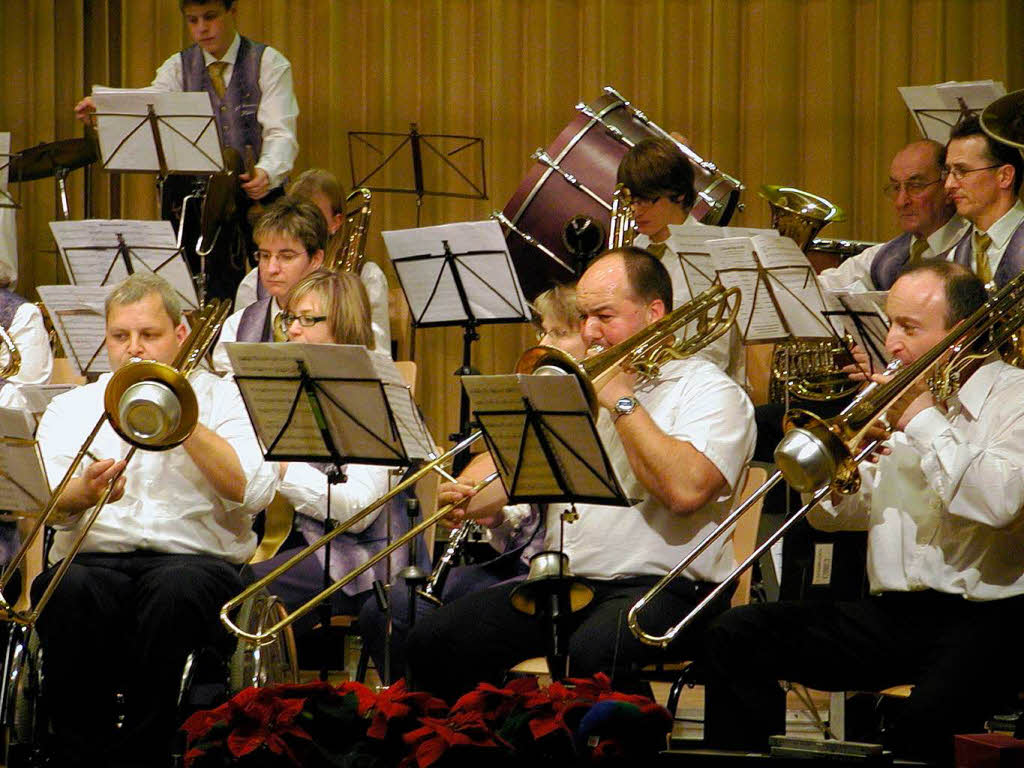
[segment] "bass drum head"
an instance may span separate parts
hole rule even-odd
[[[503,215],[513,228],[506,232],[507,243],[526,297],[530,300],[553,284],[574,281],[590,259],[606,247],[611,204],[619,164],[630,146],[646,138],[662,135],[638,117],[618,94],[606,93],[585,108],[593,117],[581,110],[544,151],[558,170],[541,160],[535,162],[503,209]],[[725,225],[735,210],[740,186],[720,173],[713,173],[692,162],[698,194],[691,215],[704,223]]]

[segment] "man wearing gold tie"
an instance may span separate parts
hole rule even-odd
[[[947,150],[941,143],[931,140],[918,140],[910,143],[898,151],[891,161],[888,180],[882,190],[892,203],[901,234],[886,242],[871,247],[844,261],[839,266],[822,271],[818,277],[823,286],[832,290],[888,290],[903,269],[943,255],[959,241],[968,225],[957,213],[944,188],[944,170]]]
[[[323,264],[327,235],[327,225],[321,211],[310,201],[284,196],[271,204],[257,222],[253,234],[257,245],[256,256],[258,262],[259,278],[266,294],[264,298],[231,315],[225,322],[213,354],[213,362],[217,372],[232,372],[225,345],[228,341],[252,342],[288,341],[276,319],[283,309],[280,303],[296,284]]]
[[[1024,206],[1018,198],[1024,169],[1024,159],[1016,149],[993,139],[983,132],[977,117],[971,116],[957,124],[952,131],[947,148],[945,187],[959,214],[973,225],[953,252],[954,260],[970,268],[987,284],[994,282],[999,288],[1024,268]]]

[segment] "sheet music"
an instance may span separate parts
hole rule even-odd
[[[578,380],[573,376],[550,376],[513,374],[504,376],[471,376],[461,378],[471,400],[474,414],[485,430],[501,476],[511,503],[547,499],[564,499],[568,493],[571,498],[620,503],[625,501],[620,482],[606,457]],[[541,423],[540,433],[529,424],[524,407],[524,400],[530,403]],[[553,467],[544,446],[545,442],[552,454]],[[559,474],[566,485],[564,490],[559,483]]]
[[[161,220],[90,219],[78,221],[51,221],[50,227],[69,278],[75,285],[113,285],[125,279],[128,274],[123,258],[118,252],[118,234],[122,237],[128,249],[129,260],[135,272],[155,272],[168,281],[177,293],[185,308],[198,309],[198,298],[195,286],[183,254],[178,248],[172,223]]]
[[[838,322],[841,326],[839,332],[851,336],[855,343],[868,353],[872,372],[884,370],[891,358],[885,347],[885,340],[888,332],[889,324],[884,308],[888,292],[883,291],[861,292],[844,290],[834,291],[826,291],[826,297],[831,296],[841,308],[839,312],[829,315],[833,323]]]
[[[306,394],[300,392],[299,361],[315,381],[331,438],[342,457],[354,463],[402,463],[427,457],[433,448],[433,442],[419,417],[410,393],[392,363],[360,346],[287,343],[230,343],[225,346],[234,367],[235,375],[261,442],[276,455],[305,456],[309,460],[329,460],[330,456]]]
[[[463,285],[472,316],[479,321],[521,321],[531,316],[498,221],[488,220],[382,232],[385,243],[416,324],[459,324],[469,319],[450,266],[446,263],[444,245],[445,241],[456,258],[454,266]]]
[[[827,309],[840,309],[838,305],[826,303],[808,259],[789,238],[757,235],[751,238],[728,238],[710,241],[712,259],[723,286],[740,288],[741,298],[738,326],[746,344],[777,341],[792,337],[810,339],[830,338],[835,333],[821,314]]]
[[[223,171],[223,156],[213,116],[212,102],[206,92],[166,92],[151,88],[133,89],[115,89],[93,86],[92,97],[96,107],[97,129],[103,166],[106,170],[159,172],[161,168],[151,126],[147,119],[150,104],[158,118],[158,131],[168,171],[185,173],[207,173]]]
[[[0,479],[0,509],[22,515],[38,514],[45,506],[50,496],[50,491],[37,443],[33,440],[34,422],[30,415],[22,409],[0,408]]]
[[[101,373],[111,370],[105,346],[105,299],[113,286],[91,286],[58,285],[54,286],[36,286],[41,299],[54,323],[54,327],[64,349],[80,374]]]
[[[931,85],[898,87],[899,92],[912,115],[923,137],[936,140],[943,144],[948,143],[950,131],[960,117],[960,102],[961,97],[969,109],[975,112],[983,110],[990,103],[1007,93],[1003,82],[988,80],[957,82],[953,81]]]

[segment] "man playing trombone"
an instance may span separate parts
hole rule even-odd
[[[569,672],[574,675],[613,673],[618,686],[628,685],[630,665],[648,660],[656,653],[631,637],[624,618],[629,606],[726,515],[752,451],[754,439],[753,409],[743,390],[710,362],[692,358],[665,363],[658,378],[638,385],[632,375],[619,373],[600,390],[599,431],[629,497],[641,500],[630,508],[578,504],[579,519],[564,526],[564,547],[571,569],[596,591],[592,602],[568,620]],[[470,593],[417,622],[407,641],[409,661],[417,686],[451,699],[483,680],[499,683],[502,673],[516,662],[548,652],[548,635],[543,620],[516,612],[509,603],[511,584]],[[659,260],[641,249],[628,247],[607,252],[589,266],[576,287],[585,344],[610,346],[627,339],[666,314],[673,300],[669,275]],[[734,559],[726,543],[698,559],[685,576],[652,607],[651,617],[664,626],[706,594],[728,571]],[[439,503],[466,501],[465,514],[500,525],[505,493],[494,484],[470,499],[468,484],[442,484]],[[548,510],[545,547],[558,550],[564,505],[552,504]]]
[[[705,632],[708,669],[705,736],[713,747],[766,750],[769,734],[785,732],[785,695],[777,681],[799,682],[823,690],[875,690],[911,682],[914,687],[885,738],[898,753],[951,763],[953,734],[977,730],[1003,701],[1014,701],[1021,682],[1019,644],[1024,622],[1024,529],[1019,522],[1024,497],[1024,371],[1005,364],[994,354],[961,378],[959,392],[944,402],[935,401],[922,376],[887,414],[893,434],[874,455],[874,462],[860,463],[860,491],[845,497],[836,495],[808,515],[813,525],[827,529],[867,530],[869,598],[845,602],[814,600],[745,606],[721,615]],[[892,285],[886,305],[891,324],[885,345],[906,367],[938,345],[953,326],[980,308],[987,298],[981,281],[960,264],[935,260],[907,271]]]
[[[83,547],[37,622],[44,652],[46,709],[51,715],[61,765],[105,765],[112,756],[145,765],[169,765],[171,739],[176,729],[176,698],[187,652],[221,637],[217,620],[219,605],[241,589],[239,567],[256,549],[251,517],[269,502],[277,483],[276,467],[265,463],[236,386],[200,369],[189,377],[198,402],[198,424],[180,446],[164,451],[138,451],[86,536]],[[171,364],[187,334],[174,289],[157,275],[137,273],[115,287],[106,300],[106,350],[114,371],[138,358]],[[109,482],[122,467],[129,446],[104,422],[87,454],[91,460],[67,486],[56,507],[63,526],[57,533],[49,557],[51,565],[33,584],[33,600],[38,600],[82,523],[84,513],[96,505]],[[42,418],[37,435],[49,478],[62,478],[102,412],[109,374],[97,381],[54,398]],[[115,691],[125,692],[123,743],[115,742]]]

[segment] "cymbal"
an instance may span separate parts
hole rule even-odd
[[[44,143],[24,150],[11,158],[9,169],[10,181],[15,182],[27,181],[54,176],[57,168],[71,170],[86,166],[96,161],[98,157],[94,142],[86,138],[77,138]]]

